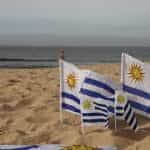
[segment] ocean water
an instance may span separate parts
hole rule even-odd
[[[126,52],[133,56],[134,56],[144,61],[150,61],[150,47],[0,47],[0,67],[53,67],[58,66],[58,60],[59,48],[63,48],[65,52],[65,59],[73,63],[78,64],[85,64],[104,63],[120,63],[121,55],[122,52]]]

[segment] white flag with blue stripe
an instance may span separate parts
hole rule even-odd
[[[137,124],[137,120],[134,112],[132,108],[132,107],[128,101],[127,96],[123,91],[116,91],[115,94],[115,118],[121,120],[125,120],[128,125],[129,125],[131,129],[136,130],[138,126]]]
[[[86,76],[81,88],[80,92],[84,95],[86,95],[92,98],[98,99],[96,98],[98,98],[100,102],[105,103],[108,107],[110,114],[114,114],[114,98],[115,90],[119,88],[119,86],[118,86],[110,79],[109,79],[106,77],[102,75],[91,71],[87,76]]]
[[[131,105],[135,111],[136,112],[144,116],[149,117],[150,117],[150,64],[146,63],[143,62],[127,54],[123,53],[122,56],[122,62],[121,60],[122,65],[121,78],[123,90],[128,94],[129,100],[129,101]]]
[[[91,97],[84,95],[82,95],[81,98],[81,113],[82,123],[85,125],[98,125],[106,127],[108,127],[109,117],[108,108],[106,104],[103,104],[101,100],[99,99],[92,99]]]
[[[89,146],[84,145],[80,144],[82,145],[71,145],[73,146],[66,145],[62,144],[64,145],[58,144],[47,144],[45,145],[36,145],[32,146],[28,145],[29,146],[25,145],[27,146],[21,145],[0,145],[0,150],[60,150],[67,149],[71,149],[75,147],[76,147],[80,149],[82,149],[79,147],[83,147],[84,146],[85,148]],[[116,147],[112,146],[105,146],[101,147],[93,148],[93,149],[108,150],[116,150]]]
[[[45,148],[46,149],[43,149],[39,146],[41,145],[0,145],[0,150],[49,150]]]
[[[81,83],[83,82],[84,77],[87,73],[89,71],[82,70],[77,67],[71,63],[67,62],[63,60],[60,60],[60,90],[61,88],[60,94],[61,102],[61,106],[63,110],[71,112],[76,114],[80,114],[80,104],[79,91],[81,87]]]

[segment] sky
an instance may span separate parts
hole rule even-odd
[[[112,46],[150,46],[150,0],[0,0],[0,45],[17,45],[46,46]]]

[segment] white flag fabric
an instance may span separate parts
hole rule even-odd
[[[123,53],[121,63],[122,63],[121,72],[121,79],[123,90],[127,93],[129,98],[129,102],[133,108],[134,108],[135,112],[147,117],[150,117],[150,64],[146,63],[143,62],[127,54]]]
[[[91,71],[85,76],[85,80],[84,80],[80,91],[81,93],[82,94],[94,99],[99,99],[100,102],[106,104],[108,107],[109,112],[111,115],[114,114],[114,102],[115,102],[114,98],[115,90],[119,89],[120,88],[115,82],[100,74]]]
[[[125,120],[130,127],[131,129],[136,130],[137,128],[137,118],[136,120],[135,114],[129,102],[128,103],[127,95],[122,91],[116,91],[115,94],[115,118],[121,120]]]
[[[81,98],[81,113],[82,123],[85,125],[99,125],[104,127],[108,127],[108,122],[109,117],[108,108],[106,104],[103,104],[101,99],[92,99],[91,97],[84,95],[82,95]]]
[[[0,150],[49,150],[47,149],[43,149],[39,146],[41,145],[0,145]]]
[[[71,63],[68,62],[63,60],[60,60],[60,90],[61,88],[60,94],[61,102],[61,106],[63,110],[67,111],[77,114],[81,115],[80,114],[80,104],[79,91],[85,75],[89,72],[88,71],[82,70],[77,67]]]
[[[59,144],[48,144],[46,145],[37,145],[31,146],[33,145],[29,146],[31,145],[0,145],[0,150],[58,150],[65,149],[69,147],[70,148],[75,147],[75,145],[69,146],[67,146]],[[113,146],[104,146],[102,147],[98,147],[95,149],[106,150],[117,150],[117,148]],[[83,145],[80,146],[83,147]]]

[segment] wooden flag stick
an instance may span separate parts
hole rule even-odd
[[[114,114],[115,126],[115,133],[117,130],[117,118],[116,111],[117,101],[116,96],[116,92],[115,90],[115,94],[114,98],[115,96],[114,100],[115,98],[114,107]]]
[[[83,120],[82,115],[81,118],[81,132],[84,137],[85,132]]]
[[[85,144],[84,137],[85,139],[85,130],[83,120],[81,123],[81,135],[82,133],[81,138],[81,143],[84,144]],[[81,118],[82,118],[82,117],[81,116]]]
[[[64,59],[64,49],[60,49],[59,52],[59,59],[65,60]]]
[[[125,66],[125,52],[124,54],[123,52],[121,60],[122,58],[123,62],[121,62],[121,82],[120,80],[121,83],[121,87],[123,92],[123,85],[125,81],[125,74],[124,70]]]
[[[124,72],[125,64],[125,57],[124,53],[122,53],[121,60],[122,61],[124,62],[121,62],[121,81],[120,79],[121,85],[121,89],[123,92],[123,84],[125,80]],[[117,131],[117,122],[116,109],[117,101],[116,101],[115,102],[115,110],[114,108],[115,114],[115,131]],[[115,99],[116,100],[116,97]]]
[[[62,107],[62,100],[63,102],[62,97],[62,92],[64,83],[63,78],[64,80],[63,76],[64,76],[63,66],[63,62],[62,62],[64,59],[64,51],[65,50],[61,49],[59,51],[59,68],[60,82],[60,92],[59,90],[60,94],[60,122],[63,123],[63,119],[62,112],[63,114]]]
[[[116,112],[115,113],[115,131],[117,131],[117,123]]]
[[[120,81],[121,83],[121,90],[123,91],[124,75],[124,63],[125,59],[124,61],[125,57],[124,59],[124,53],[122,53],[121,60],[122,61],[123,59],[123,62],[121,62],[121,77]],[[114,114],[115,124],[115,131],[117,131],[117,122],[116,109],[117,101],[115,97],[115,103],[114,107],[115,105],[114,109],[114,113],[115,115]]]

